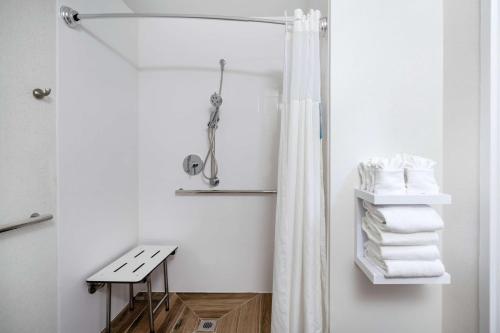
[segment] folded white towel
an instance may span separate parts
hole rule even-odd
[[[418,169],[423,169],[430,170],[434,169],[434,168],[437,163],[433,160],[418,156],[409,154],[402,153],[404,154],[400,154],[396,155],[402,160],[403,160],[404,166],[405,168]]]
[[[358,169],[361,184],[360,189],[377,194],[395,195],[400,194],[435,194],[439,193],[439,187],[436,181],[434,173],[435,161],[425,158],[408,154],[398,154],[391,158],[383,158],[375,157],[359,164]]]
[[[367,219],[378,226],[380,230],[398,233],[409,233],[435,231],[443,228],[444,223],[440,216],[432,207],[425,205],[374,205],[364,200],[363,205],[367,212]]]
[[[379,165],[379,161],[383,159],[375,157],[371,158],[365,162],[360,163],[358,167],[360,178],[361,185],[360,186],[361,189],[371,192],[373,192],[374,183],[375,175],[374,171],[376,166]]]
[[[439,193],[439,187],[435,178],[434,169],[436,162],[432,160],[414,155],[402,154],[401,157],[404,161],[407,190],[407,194],[435,194]]]
[[[358,169],[360,180],[360,189],[378,194],[404,194],[406,190],[405,185],[404,162],[399,155],[391,159],[383,158],[372,158],[359,164]]]
[[[370,253],[371,256],[376,258],[380,260],[434,260],[440,258],[440,253],[438,247],[435,245],[404,246],[381,246],[371,241],[367,241],[365,244],[365,249],[366,253]]]
[[[435,178],[434,170],[430,169],[414,169],[408,168],[405,170],[406,176],[407,193],[410,194],[422,195],[437,194],[439,193],[439,187]]]
[[[374,171],[373,188],[371,192],[378,194],[388,195],[405,194],[405,186],[404,169],[385,169],[376,168]]]
[[[360,179],[360,189],[365,191],[369,189],[370,185],[369,184],[368,173],[367,166],[366,168],[365,163],[359,163],[358,167],[358,171]]]
[[[435,232],[425,232],[409,233],[405,234],[401,233],[395,233],[384,231],[379,228],[377,224],[371,223],[363,216],[362,229],[366,234],[369,239],[375,243],[381,245],[399,245],[403,246],[410,245],[426,245],[437,244],[439,240],[439,235]]]
[[[442,263],[439,259],[429,261],[419,260],[380,260],[367,253],[366,256],[368,258],[384,272],[384,276],[388,278],[402,278],[435,277],[441,276],[446,272]]]

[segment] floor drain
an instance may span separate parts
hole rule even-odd
[[[197,330],[199,332],[215,332],[217,321],[213,319],[201,319]]]

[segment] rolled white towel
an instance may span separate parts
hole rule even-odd
[[[381,230],[377,225],[378,224],[370,223],[364,216],[362,219],[362,229],[367,235],[368,239],[379,245],[398,245],[402,246],[411,245],[428,245],[437,244],[439,240],[439,235],[435,232],[425,232],[409,233],[405,234],[401,233],[394,233]]]
[[[382,246],[370,241],[365,242],[365,249],[366,253],[370,253],[370,255],[380,260],[431,260],[440,259],[440,253],[438,247],[435,245],[404,246]]]
[[[378,226],[381,230],[398,233],[404,233],[425,232],[434,231],[442,229],[444,224],[441,217],[432,207],[425,205],[374,205],[366,201],[363,201],[363,206],[367,211],[367,219]]]
[[[368,258],[383,271],[385,277],[390,278],[407,278],[430,277],[436,277],[441,276],[445,273],[445,269],[440,259],[428,261],[422,260],[380,260],[368,253],[365,255]]]

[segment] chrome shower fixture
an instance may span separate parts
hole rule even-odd
[[[211,104],[215,107],[215,109],[211,114],[210,119],[208,125],[209,128],[216,128],[219,121],[219,109],[223,102],[222,96],[221,95],[223,82],[223,78],[224,70],[226,62],[224,59],[220,59],[219,63],[220,65],[220,81],[218,94],[217,92],[215,92],[211,95],[210,100]]]
[[[223,80],[224,70],[226,62],[224,59],[220,59],[219,63],[220,67],[220,76],[219,91],[212,94],[210,98],[210,102],[215,109],[211,112],[209,121],[207,125],[208,129],[208,134],[209,148],[207,154],[203,163],[202,172],[203,177],[208,180],[210,186],[214,187],[219,185],[219,180],[217,176],[218,172],[218,165],[215,154],[215,134],[218,127],[219,119],[219,110],[223,102],[223,99],[221,95],[222,91]],[[210,176],[207,175],[205,170],[210,160]]]
[[[210,101],[213,106],[217,108],[221,106],[223,101],[222,97],[216,92],[210,97]]]
[[[203,162],[201,158],[197,155],[193,154],[187,155],[183,162],[183,168],[186,173],[193,176],[198,174],[202,171],[203,167]]]

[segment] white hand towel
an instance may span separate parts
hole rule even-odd
[[[381,245],[399,245],[403,246],[410,245],[426,245],[437,244],[439,240],[439,235],[435,232],[426,232],[410,233],[406,234],[398,233],[387,232],[382,230],[375,224],[370,222],[363,216],[362,229],[366,234],[369,239],[375,243]]]
[[[367,253],[370,253],[370,255],[380,260],[431,260],[440,259],[440,253],[438,247],[434,245],[406,246],[382,246],[378,245],[371,241],[365,242],[365,249]]]
[[[440,216],[432,207],[424,205],[374,205],[364,200],[363,205],[367,212],[367,219],[377,225],[380,230],[398,233],[404,233],[425,232],[434,231],[442,229],[444,224]]]
[[[366,256],[377,266],[384,272],[384,276],[388,278],[407,278],[430,277],[436,277],[441,276],[446,272],[442,263],[439,259],[429,261],[417,260],[381,260],[374,257],[367,253]]]

